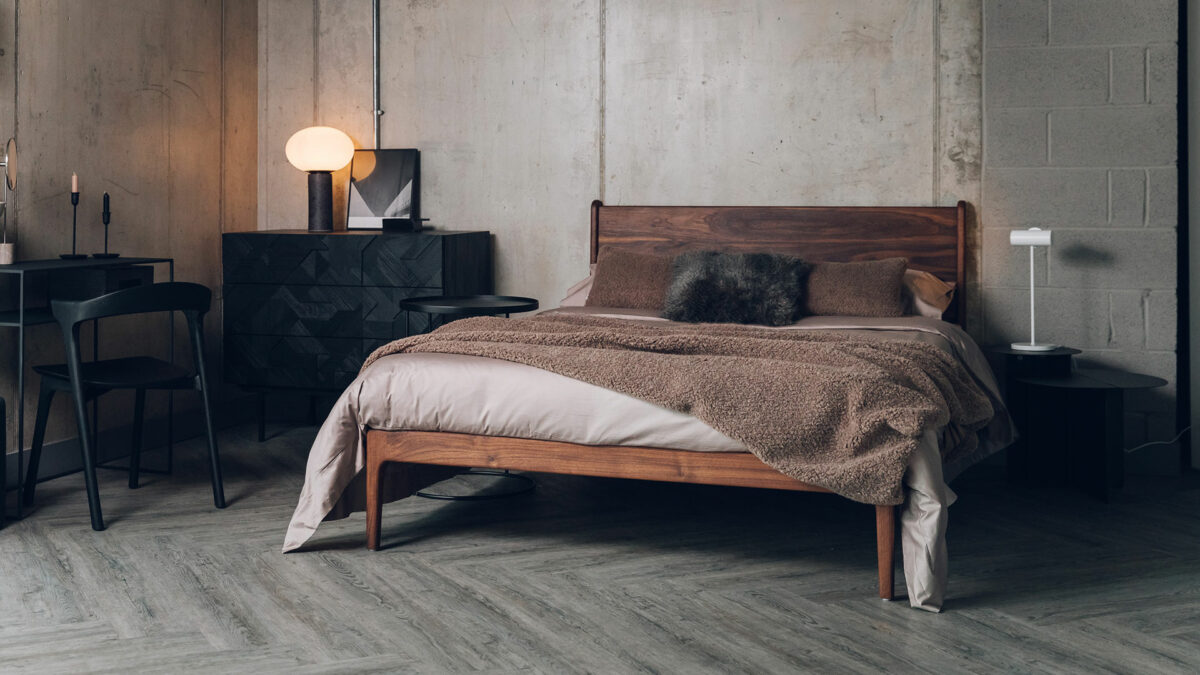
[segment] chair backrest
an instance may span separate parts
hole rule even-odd
[[[108,317],[170,311],[184,311],[190,319],[197,318],[208,312],[211,306],[211,291],[203,285],[184,282],[171,282],[150,284],[117,291],[86,300],[51,300],[51,312],[64,330],[71,330],[81,322]]]

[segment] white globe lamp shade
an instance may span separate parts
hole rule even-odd
[[[340,130],[331,127],[317,126],[303,129],[292,135],[287,142],[285,148],[286,157],[291,164],[302,171],[311,172],[317,171],[330,172],[344,168],[354,156],[354,144],[350,137]]]

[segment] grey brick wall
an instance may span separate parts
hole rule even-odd
[[[1170,387],[1129,397],[1126,442],[1128,446],[1175,436],[1177,157],[1176,124],[1177,2],[1170,0],[984,0],[984,173],[980,211],[983,309],[982,338],[990,344],[1028,339],[1028,249],[1008,245],[1008,230],[1036,226],[1054,229],[1054,247],[1037,252],[1039,338],[1084,349],[1081,360],[1157,375],[1171,381]],[[1132,471],[1167,473],[1177,470],[1177,447],[1152,448],[1129,456]]]

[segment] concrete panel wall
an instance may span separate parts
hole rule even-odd
[[[1008,230],[1035,226],[1054,229],[1054,247],[1037,252],[1039,338],[1084,349],[1083,361],[1114,365],[1167,378],[1171,387],[1131,397],[1126,440],[1128,446],[1175,436],[1176,247],[1177,209],[1176,134],[1177,2],[1165,0],[986,0],[984,7],[984,88],[985,152],[982,210],[984,339],[992,343],[1028,339],[1028,250],[1008,245]],[[1158,446],[1135,453],[1130,460],[1135,470],[1170,473],[1176,471],[1178,452],[1175,446]]]
[[[242,229],[255,227],[256,157],[233,142],[257,134],[256,12],[254,2],[224,3],[217,0],[49,0],[42,2],[0,3],[0,136],[16,135],[20,148],[20,176],[9,230],[16,232],[18,259],[52,258],[70,249],[70,176],[77,171],[81,185],[78,249],[89,253],[102,249],[103,230],[98,219],[103,192],[112,194],[111,249],[126,255],[175,257],[177,279],[202,283],[217,290],[220,285],[220,234],[225,220]],[[102,357],[167,350],[163,321],[116,320],[106,323],[101,335]],[[41,326],[28,331],[28,360],[31,364],[61,361],[61,339],[55,326]],[[10,402],[9,447],[15,449],[15,373],[10,365],[0,372],[0,393]],[[127,400],[116,394],[104,404],[103,427],[129,425]],[[47,441],[74,435],[73,418],[63,400],[54,411]],[[210,350],[218,356],[221,317],[219,299],[206,325]],[[37,377],[27,371],[26,443],[31,432],[37,389]],[[14,334],[6,328],[0,342],[6,362],[16,364]],[[160,397],[151,397],[150,414],[166,411]],[[182,359],[191,358],[181,331],[177,355]],[[193,397],[179,395],[177,410],[193,406]]]
[[[921,204],[978,201],[980,149],[979,2],[778,0],[645,2],[598,0],[565,3],[444,1],[417,3],[383,0],[383,146],[421,148],[424,174],[423,211],[439,228],[488,228],[495,233],[498,290],[557,302],[568,285],[587,273],[587,204],[597,196],[608,203]],[[283,144],[293,131],[314,123],[339,125],[363,147],[370,146],[370,6],[321,0],[264,0],[260,5],[260,228],[268,229],[304,226],[304,177],[283,159]]]

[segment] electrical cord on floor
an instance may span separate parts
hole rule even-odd
[[[1125,449],[1125,453],[1131,453],[1147,447],[1162,445],[1170,445],[1176,442],[1186,433],[1191,429],[1191,424],[1189,426],[1180,431],[1174,438],[1168,441],[1150,441],[1131,448]]]

